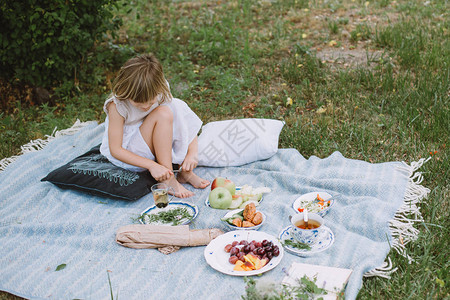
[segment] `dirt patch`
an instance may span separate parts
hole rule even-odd
[[[316,56],[324,62],[326,63],[330,63],[337,68],[341,67],[346,68],[356,68],[360,66],[369,67],[374,67],[378,62],[382,56],[383,52],[379,50],[369,50],[360,48],[352,49],[354,50],[339,48],[327,48],[321,50],[317,52]]]
[[[309,42],[317,57],[333,69],[365,67],[372,68],[378,65],[386,53],[376,48],[373,41],[375,32],[380,28],[391,25],[399,21],[401,17],[399,13],[394,11],[395,1],[385,7],[377,7],[368,2],[363,6],[359,6],[352,2],[341,2],[341,7],[335,10],[327,8],[316,8],[297,10],[290,10],[286,18],[292,25],[293,31],[298,30],[303,33],[304,45]]]

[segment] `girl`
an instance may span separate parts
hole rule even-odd
[[[127,61],[121,69],[113,83],[112,94],[104,103],[104,110],[107,115],[105,122],[105,131],[100,149],[101,153],[117,166],[136,172],[148,170],[157,181],[166,183],[173,188],[175,197],[186,198],[195,194],[184,187],[179,183],[188,183],[197,188],[206,188],[210,182],[197,176],[192,170],[198,165],[198,149],[197,134],[201,126],[202,122],[183,100],[172,97],[168,83],[164,76],[161,64],[155,56],[147,54],[135,57]],[[175,177],[172,167],[172,163],[181,164],[181,172]]]

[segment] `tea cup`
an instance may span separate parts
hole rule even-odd
[[[296,240],[302,243],[310,244],[314,244],[318,241],[323,230],[324,219],[319,215],[315,213],[308,213],[308,226],[309,227],[305,228],[304,213],[298,213],[293,216],[290,220],[292,225],[291,229],[291,233]]]
[[[173,196],[169,194],[169,189],[173,189],[166,184],[162,183],[157,183],[152,186],[151,189],[153,196],[155,204],[158,208],[162,208],[166,207],[173,198]]]

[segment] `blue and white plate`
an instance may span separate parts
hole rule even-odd
[[[248,201],[253,201],[259,203],[257,204],[261,203],[264,197],[264,193],[259,201],[255,200],[249,200],[245,202],[242,203],[251,203]],[[205,203],[205,205],[212,208],[209,201],[209,193],[207,198],[206,196]],[[238,191],[243,187],[236,187],[236,191]],[[228,208],[228,210],[233,209],[237,209],[235,208]]]
[[[294,242],[297,242],[291,233],[292,224],[282,230],[279,236],[279,240],[286,250],[291,253],[300,256],[307,257],[312,256],[328,249],[334,242],[335,238],[333,233],[330,228],[326,227],[327,226],[322,225],[323,231],[320,236],[321,236],[318,241],[312,241],[314,240],[307,241],[311,248],[307,250],[308,249],[298,249],[284,244],[284,241],[288,239]]]
[[[266,216],[263,212],[259,212],[262,214],[263,219],[261,223],[257,225],[250,227],[238,227],[227,222],[222,220],[228,227],[229,229],[234,230],[257,230],[263,225],[266,220]],[[224,219],[232,217],[233,215],[238,213],[244,210],[245,209],[237,209],[229,212],[222,217],[222,219]]]
[[[283,248],[279,241],[275,237],[263,232],[257,231],[231,231],[215,238],[205,247],[204,254],[206,260],[209,265],[216,270],[225,274],[235,276],[248,276],[257,275],[268,271],[276,267],[282,260],[284,253]],[[233,270],[235,265],[234,265],[229,262],[230,253],[225,252],[224,248],[228,244],[232,244],[233,241],[240,241],[245,240],[249,242],[253,240],[259,241],[268,240],[279,247],[279,255],[271,259],[265,266],[258,270],[244,271],[239,271]]]
[[[186,208],[191,216],[190,218],[184,218],[179,220],[180,223],[176,225],[184,225],[189,224],[192,220],[196,218],[199,212],[198,207],[193,204],[181,201],[172,201],[164,208],[159,208],[154,205],[148,208],[141,213],[141,217],[139,220],[142,224],[163,225],[170,226],[174,226],[171,224],[160,222],[152,222],[143,214],[148,215],[157,214],[163,211],[167,211],[178,208]]]

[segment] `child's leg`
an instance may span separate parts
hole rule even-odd
[[[140,128],[141,134],[151,151],[155,156],[156,162],[172,170],[172,146],[173,124],[173,114],[169,107],[165,106],[159,106],[146,117]],[[164,182],[174,189],[175,191],[174,195],[181,198],[189,197],[194,195],[194,193],[186,189],[178,182],[173,175],[170,179]]]
[[[183,183],[187,183],[191,184],[194,188],[206,188],[210,183],[209,181],[200,177],[193,172],[193,170],[197,165],[198,161],[197,156],[198,158],[198,140],[196,136],[188,147],[188,151],[182,166],[183,167],[177,178],[179,182]],[[188,166],[187,168],[183,166]],[[189,169],[187,172],[188,167]]]

